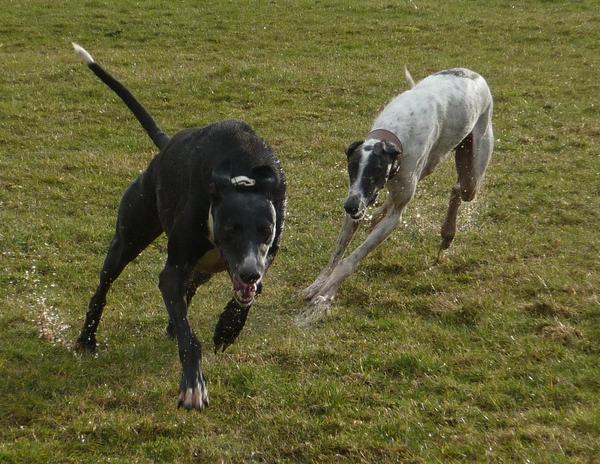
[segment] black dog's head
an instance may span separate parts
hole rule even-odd
[[[361,220],[368,207],[375,202],[378,194],[390,177],[397,169],[400,150],[394,143],[370,139],[365,142],[359,141],[352,143],[348,148],[346,152],[348,160],[348,170],[350,182],[349,192],[344,207],[348,215],[355,220]]]
[[[220,250],[233,283],[234,297],[241,306],[248,306],[253,302],[259,285],[267,268],[267,254],[276,237],[276,210],[271,199],[279,184],[278,176],[270,166],[255,167],[248,176],[232,176],[232,166],[230,161],[226,161],[213,170],[211,184],[212,207],[209,213],[209,231],[211,239]]]

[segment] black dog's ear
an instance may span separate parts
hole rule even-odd
[[[232,169],[231,160],[225,160],[213,169],[209,186],[209,190],[212,196],[223,194],[222,193],[232,188],[231,179],[231,173]]]
[[[346,150],[346,153],[347,157],[350,157],[356,148],[362,144],[363,144],[364,141],[356,141],[352,143],[351,143]]]
[[[267,165],[255,167],[252,171],[252,178],[256,181],[255,188],[257,192],[263,193],[268,195],[276,189],[279,183],[278,177],[272,167]]]

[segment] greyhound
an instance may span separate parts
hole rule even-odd
[[[455,235],[457,211],[462,201],[471,202],[480,187],[493,150],[493,137],[492,120],[493,100],[488,85],[482,76],[468,69],[456,68],[442,71],[427,77],[415,85],[410,73],[405,68],[405,78],[411,88],[397,96],[380,112],[365,140],[352,143],[346,151],[350,183],[349,192],[344,207],[347,214],[339,236],[336,248],[328,264],[303,294],[316,307],[328,310],[342,281],[355,271],[361,260],[385,240],[398,225],[405,207],[414,196],[418,182],[429,174],[454,149],[458,182],[452,187],[447,215],[441,229],[442,239],[438,256],[449,247]],[[367,210],[375,201],[379,192],[385,185],[390,193],[383,205],[373,213],[372,228],[367,238],[353,253],[343,259],[344,253]]]
[[[170,138],[163,132],[145,109],[125,87],[94,61],[91,55],[76,43],[73,48],[93,73],[118,95],[133,113],[159,150],[145,171],[129,186],[120,203],[115,233],[100,274],[100,283],[91,299],[82,330],[75,347],[83,351],[94,351],[96,347],[96,333],[110,286],[128,264],[164,231],[168,238],[168,257],[159,279],[159,286],[169,315],[168,334],[177,338],[182,371],[178,408],[202,410],[209,405],[206,381],[202,371],[201,344],[190,327],[187,314],[190,303],[199,285],[208,281],[213,274],[227,270],[233,285],[233,297],[227,305],[216,326],[213,339],[216,351],[225,349],[234,342],[244,326],[250,307],[261,290],[263,278],[278,252],[283,231],[286,206],[286,179],[279,161],[269,146],[243,121],[227,121],[182,131]]]

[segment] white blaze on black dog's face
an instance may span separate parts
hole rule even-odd
[[[364,142],[360,141],[352,143],[348,148],[346,152],[348,159],[348,170],[350,182],[349,192],[344,207],[348,215],[355,220],[361,220],[368,207],[375,202],[378,193],[385,185],[390,176],[396,168],[400,151],[394,144],[370,139]]]
[[[239,304],[246,307],[252,303],[267,266],[267,254],[276,236],[276,211],[270,199],[270,193],[277,187],[277,178],[273,170],[267,166],[255,168],[249,176],[230,177],[230,167],[219,166],[212,175],[215,189],[211,211],[212,219],[212,239],[221,252],[233,283],[234,297]]]

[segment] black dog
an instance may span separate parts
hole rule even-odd
[[[144,173],[129,186],[120,203],[115,235],[108,251],[100,276],[100,283],[90,302],[85,322],[76,344],[79,349],[93,351],[96,346],[96,332],[111,284],[131,261],[164,231],[168,237],[168,255],[166,264],[160,275],[159,286],[169,314],[168,334],[177,337],[180,357],[183,369],[178,406],[200,410],[209,405],[206,383],[201,367],[201,345],[191,329],[187,317],[188,306],[198,286],[209,280],[212,274],[227,270],[233,283],[233,297],[221,315],[214,332],[215,351],[226,348],[234,342],[244,326],[249,309],[262,287],[262,280],[278,251],[283,229],[286,204],[286,180],[279,161],[266,143],[258,137],[249,125],[238,121],[228,121],[182,131],[170,139],[129,91],[96,63],[88,52],[74,43],[75,50],[95,74],[122,99],[139,121],[160,151],[152,160]]]

